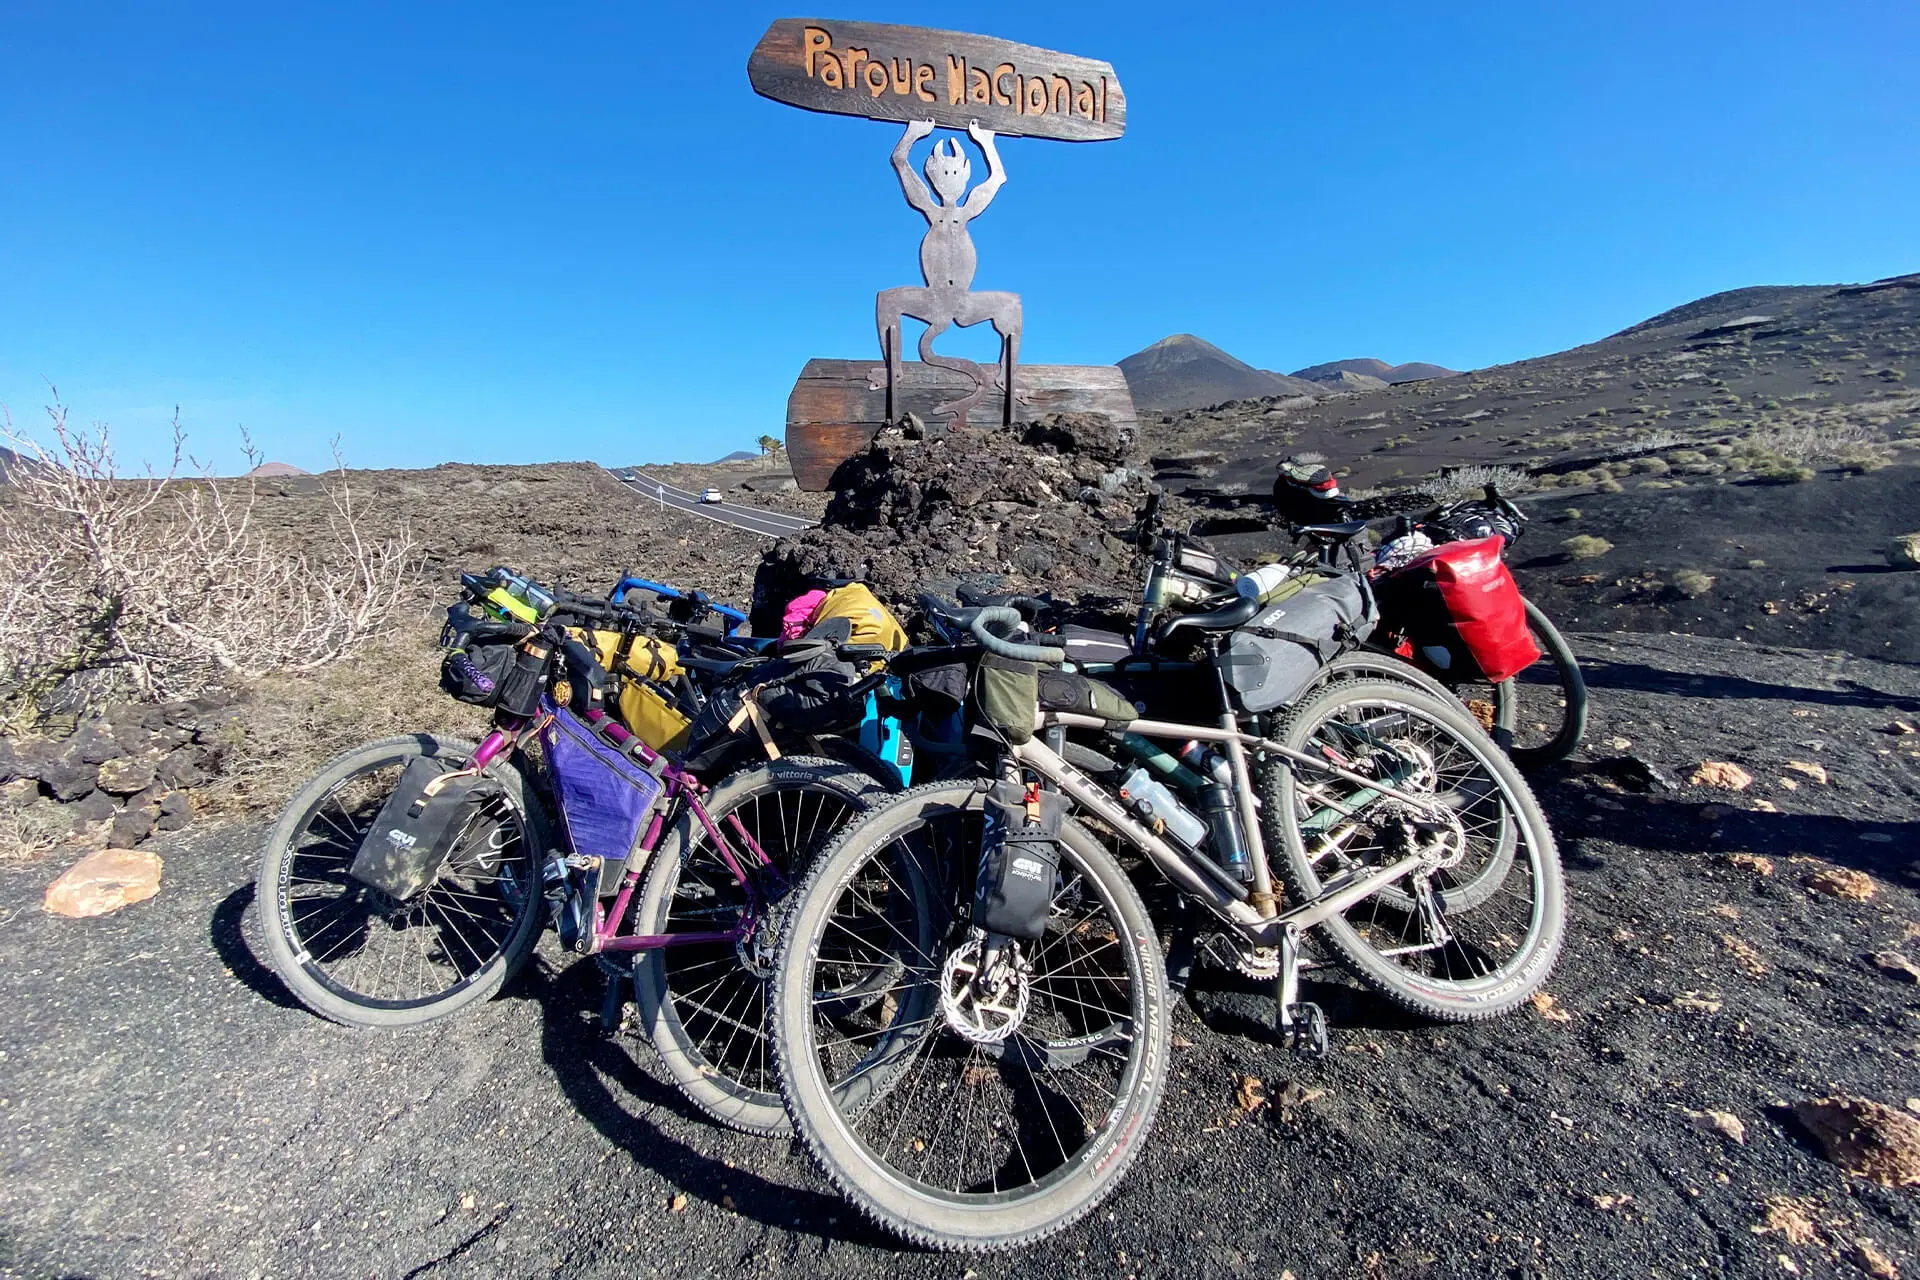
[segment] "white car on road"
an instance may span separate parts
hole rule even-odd
[[[703,490],[700,496],[700,502],[704,504],[717,504],[722,502],[722,494],[719,488],[709,486]]]

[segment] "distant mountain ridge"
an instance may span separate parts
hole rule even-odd
[[[1395,384],[1453,375],[1456,371],[1425,361],[1395,365],[1373,358],[1343,360],[1314,365],[1290,375],[1255,367],[1193,334],[1174,334],[1118,361],[1139,412],[1166,414],[1237,400],[1377,390]]]
[[[1323,382],[1339,382],[1341,374],[1351,374],[1376,380],[1385,386],[1437,377],[1454,376],[1458,371],[1427,362],[1409,362],[1393,366],[1376,358],[1359,358],[1322,363],[1298,370],[1289,376],[1310,381]]]
[[[1167,413],[1233,400],[1276,396],[1325,394],[1325,387],[1254,367],[1193,334],[1175,334],[1118,361],[1138,411],[1149,413]]]
[[[1684,302],[1607,336],[1567,350],[1456,375],[1360,390],[1347,380],[1374,380],[1363,362],[1335,362],[1346,395],[1324,382],[1315,397],[1286,401],[1256,399],[1142,418],[1142,443],[1158,453],[1205,451],[1227,459],[1202,484],[1260,469],[1289,452],[1316,451],[1351,467],[1345,487],[1401,486],[1450,466],[1521,466],[1540,476],[1605,476],[1631,490],[1767,483],[1752,465],[1755,451],[1737,452],[1741,439],[1799,432],[1821,437],[1869,429],[1868,467],[1882,463],[1915,411],[1908,380],[1920,365],[1920,273],[1859,284],[1750,286]],[[1742,462],[1665,460],[1667,469],[1616,476],[1596,469],[1616,451],[1677,439],[1676,448],[1725,447]]]

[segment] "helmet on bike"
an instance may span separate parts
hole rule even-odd
[[[1276,509],[1282,517],[1296,524],[1332,522],[1343,518],[1339,510],[1342,497],[1338,481],[1329,468],[1315,457],[1298,455],[1284,459],[1279,465],[1273,488],[1273,498]]]

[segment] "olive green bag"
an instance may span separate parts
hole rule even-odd
[[[979,709],[988,724],[997,729],[1013,746],[1031,741],[1039,705],[1038,667],[1031,662],[1006,658],[989,652],[980,659],[975,681],[975,689]]]
[[[1111,723],[1125,723],[1134,720],[1139,714],[1133,704],[1110,685],[1080,673],[1055,668],[1041,672],[1038,677],[1039,706],[1046,711],[1069,712],[1098,717]]]

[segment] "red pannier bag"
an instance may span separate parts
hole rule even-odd
[[[1492,683],[1510,678],[1542,656],[1529,631],[1522,596],[1501,555],[1506,542],[1497,536],[1446,543],[1425,552],[1374,583],[1385,627],[1406,634],[1422,664],[1453,680],[1483,678]]]

